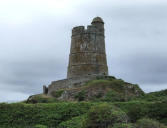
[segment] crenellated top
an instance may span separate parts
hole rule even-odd
[[[85,27],[83,26],[77,26],[73,28],[72,31],[72,36],[75,35],[81,34],[85,32]]]
[[[97,17],[93,19],[92,24],[87,26],[87,30],[84,26],[77,26],[72,29],[72,36],[74,36],[86,34],[98,34],[104,36],[104,23],[102,19],[98,17]]]
[[[86,32],[89,33],[96,33],[97,32],[97,28],[95,26],[89,25],[88,24]]]

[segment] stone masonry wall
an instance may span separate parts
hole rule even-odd
[[[89,25],[86,30],[83,26],[74,27],[72,31],[70,55],[69,56],[69,64],[68,69],[67,78],[71,78],[80,76],[103,75],[108,75],[108,70],[106,56],[105,49],[104,30],[104,24],[101,18],[97,17],[95,21],[93,19],[92,25]]]
[[[88,76],[84,76],[86,77],[79,77],[67,79],[65,79],[57,81],[53,81],[48,87],[48,95],[51,95],[52,91],[56,91],[61,89],[74,88],[82,86],[84,84],[90,80],[92,80],[96,78],[96,76],[90,76],[92,77]]]

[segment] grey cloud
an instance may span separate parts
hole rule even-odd
[[[12,62],[5,65],[3,70],[5,71],[6,69],[8,72],[8,74],[5,78],[2,71],[0,74],[0,76],[3,76],[0,79],[1,83],[5,84],[3,85],[9,85],[5,88],[9,88],[9,90],[22,91],[20,92],[31,93],[36,93],[42,90],[42,85],[45,84],[49,84],[51,81],[63,78],[65,78],[67,65],[65,60],[51,59],[43,58],[43,60],[37,59],[35,61],[33,57],[32,60],[28,61],[28,62],[24,60],[21,62]]]
[[[127,57],[121,58],[120,58],[117,60],[113,60],[113,63],[111,65],[113,66],[111,70],[112,73],[122,77],[129,81],[131,81],[143,85],[141,84],[146,84],[150,85],[152,84],[156,86],[164,84],[164,86],[167,82],[167,69],[166,67],[167,63],[167,59],[166,61],[167,56],[161,56],[154,54],[150,55],[146,54],[139,54],[135,55],[132,55]],[[117,70],[113,68],[115,68],[119,69]],[[113,69],[113,72],[112,70]]]
[[[167,4],[147,5],[121,5],[117,4],[116,7],[113,3],[103,2],[103,4],[91,4],[91,2],[84,2],[86,3],[76,7],[74,12],[68,15],[57,15],[44,12],[35,12],[29,22],[26,22],[22,24],[11,24],[0,21],[0,72],[0,90],[4,90],[10,94],[15,96],[19,99],[22,94],[28,95],[42,92],[42,85],[48,85],[51,81],[65,78],[67,69],[70,46],[71,31],[72,27],[80,25],[86,25],[90,24],[93,17],[100,16],[104,19],[106,34],[106,47],[108,63],[110,74],[132,83],[137,83],[148,92],[153,90],[149,87],[154,86],[154,90],[159,90],[163,88],[167,88],[167,82],[166,78],[167,74],[167,69],[166,67],[167,63],[166,59],[167,51],[166,52],[167,44],[167,37],[166,39],[167,31],[167,14],[166,16],[167,8],[166,10]],[[14,94],[18,92],[18,95]]]

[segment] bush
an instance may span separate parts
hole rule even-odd
[[[86,116],[85,115],[81,116],[75,117],[70,120],[63,122],[59,124],[58,128],[86,128],[86,121],[85,123]]]
[[[105,97],[100,100],[105,101],[110,101],[112,102],[117,101],[125,101],[125,99],[122,94],[117,92],[113,90],[110,90],[105,96]]]
[[[34,103],[32,104],[41,103],[50,103],[59,101],[55,98],[49,97],[45,95],[41,94],[37,95],[30,96],[26,102],[27,103]],[[24,102],[23,101],[23,103],[24,103]]]
[[[126,113],[130,119],[131,122],[133,123],[137,121],[139,119],[147,116],[148,117],[150,113],[149,114],[150,104],[151,104],[153,103],[141,102],[136,101],[133,101],[129,102],[118,102],[113,104],[118,107],[124,111],[125,113],[126,111]]]
[[[137,128],[167,128],[167,127],[162,124],[161,124],[158,122],[154,120],[146,118],[144,118],[139,120],[138,120],[136,124]]]
[[[89,110],[88,115],[87,121],[88,127],[89,128],[97,128],[106,127],[110,125],[113,125],[115,123],[126,123],[128,119],[127,115],[121,110],[112,105],[106,104],[108,103],[104,103],[99,105],[94,106]]]
[[[79,92],[75,97],[75,99],[78,99],[78,101],[82,101],[86,98],[85,97],[86,92],[83,90]]]
[[[161,120],[163,121],[161,122],[165,121],[164,123],[167,125],[167,121],[166,122],[165,120],[167,120],[167,107],[166,108],[167,104],[167,101],[162,101],[164,102],[156,102],[152,104],[149,105],[149,111],[148,115],[149,113],[149,118],[153,118],[160,121]]]
[[[26,128],[27,126],[31,127],[36,125],[37,124],[45,125],[45,126],[49,127],[53,127],[53,128],[57,127],[60,123],[69,120],[71,120],[73,117],[80,116],[88,111],[92,105],[91,103],[75,103],[62,102],[58,103],[50,103],[44,104],[46,103],[36,104],[25,104],[21,103],[5,104],[0,104],[0,128]]]
[[[47,128],[47,126],[38,124],[37,126],[36,124],[34,128]]]
[[[58,98],[61,96],[64,91],[65,90],[60,90],[56,91],[52,91],[51,94],[53,97]]]
[[[165,90],[158,91],[156,92],[152,92],[138,98],[135,100],[149,101],[157,101],[155,102],[160,101],[167,101],[167,89]]]
[[[137,101],[132,101],[128,102],[117,102],[113,103],[113,104],[121,109],[125,112],[126,112],[126,113],[130,119],[131,122],[133,123],[142,118],[151,118],[159,121],[160,122],[165,124],[166,126],[167,124],[167,101],[159,102],[153,102]]]
[[[110,128],[134,128],[136,127],[132,124],[128,123],[116,123],[116,125],[115,123],[113,127],[111,126],[107,127]]]

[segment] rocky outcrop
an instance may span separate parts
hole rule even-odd
[[[136,85],[125,82],[123,80],[119,79],[115,79],[115,78],[110,76],[106,76],[106,77],[99,79],[96,78],[96,79],[90,81],[79,87],[76,87],[64,89],[54,91],[50,94],[54,97],[55,94],[60,92],[61,90],[61,95],[58,95],[60,96],[55,98],[58,98],[59,100],[74,101],[78,101],[85,100],[83,101],[94,100],[98,100],[109,101],[107,100],[114,101],[126,101],[131,99],[132,98],[140,96],[144,94],[144,92]]]

